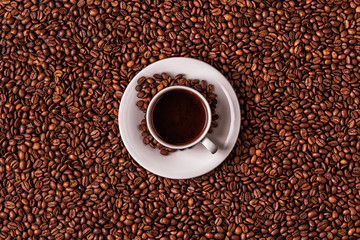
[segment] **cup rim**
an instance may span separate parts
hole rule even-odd
[[[185,149],[193,146],[197,144],[202,140],[204,139],[210,129],[212,116],[210,105],[206,99],[201,93],[194,89],[186,86],[171,86],[163,89],[156,94],[155,95],[150,102],[147,109],[146,114],[146,123],[149,131],[152,136],[161,144],[166,147],[174,149]],[[189,91],[193,93],[199,97],[205,106],[207,113],[207,123],[205,128],[202,134],[193,141],[185,145],[176,145],[170,144],[164,141],[158,137],[156,133],[150,120],[150,114],[154,105],[159,98],[165,93],[177,89],[181,89]]]

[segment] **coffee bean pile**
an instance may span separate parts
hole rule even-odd
[[[214,86],[211,84],[207,84],[206,80],[191,79],[187,79],[181,74],[176,75],[173,79],[169,74],[165,73],[157,74],[151,77],[145,77],[143,76],[138,79],[136,89],[138,92],[137,96],[140,100],[136,104],[142,112],[146,113],[149,104],[151,100],[158,92],[167,87],[172,86],[185,86],[190,87],[196,90],[202,94],[207,100],[210,106],[212,115],[212,122],[209,131],[210,134],[214,128],[218,126],[217,120],[219,117],[216,112],[217,96],[214,90]],[[168,148],[159,143],[153,138],[148,129],[146,123],[146,116],[144,116],[139,127],[142,133],[143,138],[143,142],[153,148],[159,148],[161,155],[167,155],[171,152],[177,151],[174,149]]]
[[[360,239],[360,129],[360,67],[360,1],[320,0],[199,0],[189,1],[167,0],[132,0],[128,1],[98,0],[27,0],[19,1],[1,0],[0,8],[0,239],[122,239],[126,240],[155,239],[232,239]],[[128,83],[141,69],[151,63],[172,56],[185,56],[205,61],[220,70],[233,86],[240,101],[242,117],[241,133],[233,151],[217,169],[203,176],[186,180],[173,180],[162,178],[150,173],[133,161],[123,145],[117,124],[119,102]]]

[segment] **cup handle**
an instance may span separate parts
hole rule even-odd
[[[205,137],[201,142],[203,146],[205,146],[207,149],[208,150],[213,154],[217,152],[218,148],[209,138]]]

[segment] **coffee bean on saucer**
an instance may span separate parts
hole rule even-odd
[[[169,153],[169,151],[165,149],[161,149],[163,150],[160,150],[160,154],[164,155],[168,155]]]

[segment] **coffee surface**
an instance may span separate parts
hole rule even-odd
[[[152,123],[157,135],[164,141],[170,144],[177,145],[185,145],[192,142],[202,134],[208,121],[207,116],[206,108],[202,101],[198,96],[187,90],[173,90],[163,94],[157,101],[154,106],[152,112]]]

